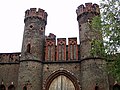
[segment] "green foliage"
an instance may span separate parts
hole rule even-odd
[[[102,29],[101,31],[102,25],[102,21],[100,16],[97,16],[93,18],[92,23],[91,22],[92,28],[93,30],[101,35],[99,39],[98,38],[92,39],[91,44],[91,52],[92,56],[97,57],[104,57],[105,55],[105,49],[103,45],[104,44],[102,35],[103,33]]]
[[[105,57],[102,55],[105,55],[105,53],[102,40],[92,40],[91,43],[91,51],[90,51],[92,56],[95,57]]]
[[[106,52],[110,54],[114,54],[119,51],[120,45],[119,46],[120,42],[120,4],[119,0],[118,1],[116,0],[103,0],[103,2],[101,4],[101,9],[102,15],[101,13],[102,19],[102,26],[103,34],[105,39],[104,39],[106,43],[105,46],[106,44]]]
[[[112,58],[112,60],[114,60],[114,62],[113,61],[110,62],[110,61],[108,62],[107,69],[108,69],[108,71],[110,74],[112,74],[117,81],[120,81],[120,54],[112,55],[110,56]],[[113,57],[115,57],[113,58]],[[109,60],[110,60],[110,59]]]
[[[97,16],[93,19],[92,24],[92,28],[93,26],[94,30],[98,30],[102,33],[103,39],[102,46],[99,40],[93,41],[91,42],[95,42],[94,45],[94,49],[93,47],[91,51],[92,53],[92,54],[96,55],[96,53],[100,52],[101,55],[105,57],[108,61],[109,62],[108,65],[108,69],[110,73],[115,76],[117,80],[120,80],[120,54],[118,54],[116,53],[120,53],[120,1],[118,0],[102,0],[100,5],[101,11],[101,17],[99,16]],[[113,60],[113,62],[111,62],[108,60]],[[101,49],[101,52],[100,51]]]
[[[102,26],[101,22],[102,24],[101,17],[99,16],[97,16],[93,18],[92,22],[92,26],[95,30],[99,30],[100,31]]]

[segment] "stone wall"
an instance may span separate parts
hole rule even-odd
[[[19,63],[20,58],[20,54],[22,53],[0,53],[0,63]]]
[[[43,67],[43,90],[44,90],[45,87],[47,83],[46,83],[49,77],[53,74],[58,71],[62,71],[60,72],[64,71],[68,72],[71,76],[75,77],[78,85],[79,85],[79,89],[80,87],[80,76],[81,78],[80,73],[80,63],[47,63],[49,64],[44,64]],[[59,72],[59,74],[58,77],[60,74]]]
[[[109,90],[109,86],[108,77],[106,70],[106,66],[105,68],[106,64],[105,66],[106,62],[104,60],[96,58],[97,59],[93,58],[90,58],[92,59],[87,59],[82,61],[81,64],[81,80],[82,90],[87,90],[89,87],[89,90],[94,90],[96,85],[97,86],[98,86],[100,90]]]
[[[51,36],[51,33],[50,35],[46,37],[45,44],[45,61],[78,61],[80,58],[79,59],[80,55],[79,57],[80,52],[79,54],[80,50],[79,52],[79,46],[77,42],[77,38],[76,37],[68,38],[68,44],[67,46],[66,38],[57,38],[57,45],[56,42],[56,37],[53,38],[53,36]]]
[[[4,87],[9,87],[11,85],[15,85],[13,86],[17,87],[18,80],[18,76],[19,64],[0,64],[0,82],[4,84],[6,86]]]
[[[7,88],[11,85],[15,85],[13,86],[17,87],[18,79],[18,74],[19,66],[20,54],[22,53],[17,52],[19,53],[0,53],[0,80],[1,84],[5,85],[6,89]]]

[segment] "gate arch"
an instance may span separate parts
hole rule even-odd
[[[49,88],[54,79],[55,79],[60,76],[62,75],[68,78],[73,84],[75,88],[75,90],[80,90],[79,83],[77,82],[77,78],[74,76],[69,72],[65,70],[60,70],[56,71],[48,77],[44,85],[44,90],[49,90]]]

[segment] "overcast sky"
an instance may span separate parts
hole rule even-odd
[[[54,33],[57,37],[58,38],[78,37],[79,32],[78,29],[78,23],[76,19],[76,10],[79,5],[82,4],[89,2],[95,3],[99,4],[99,0],[0,0],[0,27],[1,25],[0,32],[0,53],[6,53],[17,52],[21,52],[22,41],[23,37],[24,25],[24,14],[25,10],[29,9],[30,8],[41,8],[45,10],[48,14],[48,19],[46,29],[46,35],[48,35],[50,33]]]

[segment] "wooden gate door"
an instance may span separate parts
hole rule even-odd
[[[75,88],[71,80],[65,76],[63,75],[61,75],[59,76],[53,80],[51,84],[50,85],[49,90],[75,90]]]

